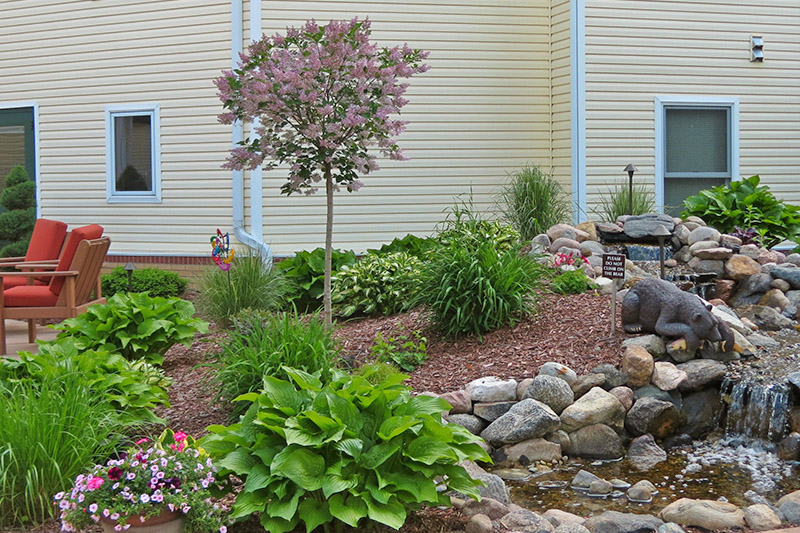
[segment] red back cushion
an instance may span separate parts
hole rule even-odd
[[[67,225],[63,222],[44,219],[37,219],[25,258],[26,261],[31,261],[54,260],[58,259],[60,251],[65,239],[67,231]]]
[[[93,224],[73,229],[69,234],[58,262],[56,271],[65,271],[69,270],[79,243],[83,240],[89,240],[96,239],[102,236],[103,232],[103,227],[99,225]],[[50,283],[49,288],[54,294],[59,295],[64,283],[64,277],[53,277]]]

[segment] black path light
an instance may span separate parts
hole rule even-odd
[[[633,179],[634,173],[638,170],[633,164],[629,164],[625,167],[624,171],[628,173],[629,181],[629,205],[628,214],[631,215],[633,214]]]
[[[672,235],[670,231],[663,225],[660,224],[653,233],[654,236],[657,237],[659,244],[660,278],[665,280],[665,250],[664,246],[666,238]]]
[[[133,272],[136,268],[134,264],[132,262],[128,262],[123,268],[127,272],[128,280],[128,293],[132,292],[132,276]]]

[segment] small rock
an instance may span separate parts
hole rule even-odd
[[[785,293],[791,290],[791,285],[787,281],[780,279],[773,279],[770,284],[770,286],[779,290]]]
[[[758,245],[754,244],[747,244],[741,246],[740,250],[740,254],[755,260],[761,254],[762,250]]]
[[[626,348],[622,359],[621,368],[629,377],[628,384],[632,387],[640,387],[648,384],[652,375],[654,368],[653,356],[644,347],[637,345],[631,345]]]
[[[726,302],[730,299],[733,293],[735,286],[735,281],[732,280],[722,279],[715,280],[714,292],[714,296]]]
[[[747,336],[748,341],[758,348],[773,348],[777,347],[781,344],[774,339],[766,335],[757,333],[754,333]]]
[[[534,533],[538,533],[542,531],[550,532],[554,529],[548,520],[538,514],[528,510],[524,509],[523,510],[510,512],[499,520],[504,527],[511,531],[518,531]]]
[[[668,522],[670,523],[666,523],[658,528],[657,533],[685,533],[685,531],[677,524],[673,522]]]
[[[505,444],[514,444],[528,439],[541,437],[558,428],[560,423],[559,417],[546,405],[531,399],[526,399],[517,403],[505,414],[493,422],[481,433],[481,437],[494,447]]]
[[[596,424],[587,426],[569,434],[570,442],[569,451],[570,455],[592,459],[611,460],[623,457],[625,452],[622,442],[617,432],[607,425],[601,424]]]
[[[605,376],[605,381],[602,387],[608,390],[626,384],[629,378],[625,372],[618,369],[612,364],[605,363],[597,366],[590,370],[590,373],[601,374]]]
[[[603,479],[599,479],[592,482],[589,487],[588,494],[591,495],[606,495],[610,494],[613,490],[613,485],[608,481]]]
[[[542,514],[553,526],[557,528],[563,525],[582,525],[585,520],[583,517],[562,510],[554,509],[549,509]]]
[[[688,245],[688,239],[690,231],[683,223],[676,225],[673,231],[673,236],[677,238],[682,245]]]
[[[561,447],[563,453],[570,448],[570,442],[569,435],[564,431],[560,429],[548,434],[544,438],[549,442],[557,444]]]
[[[577,233],[575,228],[567,224],[556,224],[548,229],[546,233],[547,237],[553,242],[560,238],[564,238],[571,239],[577,241]]]
[[[493,376],[489,376],[474,380],[467,384],[466,390],[470,395],[472,402],[487,402],[512,401],[516,399],[516,392],[517,382],[513,379],[503,379]]]
[[[575,226],[576,230],[580,230],[588,235],[589,240],[598,241],[598,236],[596,227],[594,222],[590,221],[585,221],[580,223]]]
[[[493,526],[491,518],[483,514],[475,514],[469,520],[465,528],[465,533],[492,533],[493,529]]]
[[[639,533],[656,531],[664,522],[656,517],[650,515],[627,513],[623,513],[615,511],[606,511],[602,513],[588,518],[584,524],[587,529],[593,533]]]
[[[766,292],[764,296],[759,300],[758,305],[768,306],[783,311],[788,306],[792,304],[780,289],[774,288]]]
[[[734,253],[731,249],[723,247],[710,247],[712,248],[701,249],[697,250],[694,254],[697,258],[701,260],[724,261],[731,257]]]
[[[446,418],[449,423],[457,424],[465,428],[473,434],[478,435],[488,426],[487,422],[477,416],[469,414],[457,414],[453,415],[448,415]]]
[[[623,406],[626,411],[630,409],[633,404],[633,390],[626,386],[621,386],[610,389],[609,393],[615,396],[620,402]]]
[[[554,529],[553,533],[591,533],[583,525],[574,523],[569,523],[558,526]]]
[[[482,498],[481,501],[471,499],[467,502],[465,504],[462,511],[468,517],[476,515],[484,515],[493,520],[497,520],[509,512],[508,506],[492,498]]]
[[[562,456],[561,444],[548,441],[542,438],[537,438],[528,440],[512,445],[503,446],[502,451],[508,462],[518,463],[526,466],[531,463],[539,461],[544,461],[550,463],[560,460]]]
[[[523,398],[531,398],[541,402],[549,406],[556,414],[560,415],[562,411],[574,401],[574,394],[568,383],[564,380],[554,376],[546,375],[538,375],[533,381],[526,391]]]
[[[472,410],[472,403],[470,394],[465,390],[460,390],[444,393],[440,397],[445,400],[451,405],[450,414],[471,414]]]
[[[791,524],[800,524],[800,490],[788,494],[779,499],[776,505],[784,516],[787,522]]]
[[[744,514],[742,510],[730,503],[711,500],[698,500],[682,498],[666,506],[659,514],[659,517],[666,521],[713,530],[736,528],[741,529],[745,527]]]
[[[640,471],[647,471],[660,462],[666,461],[667,457],[666,452],[655,443],[653,436],[649,434],[645,434],[634,439],[628,451],[628,459],[632,466]]]
[[[578,254],[580,254],[580,243],[576,240],[562,237],[552,241],[549,249],[550,253],[556,253],[562,248],[567,248],[578,251]]]
[[[748,526],[755,531],[765,531],[780,528],[781,524],[781,520],[773,510],[768,505],[762,504],[754,504],[743,509],[745,520]]]
[[[463,461],[460,464],[472,478],[484,482],[478,488],[482,498],[492,498],[506,505],[510,504],[510,500],[509,491],[503,480],[499,476],[489,473],[472,461]]]
[[[558,377],[562,379],[571,385],[577,380],[577,374],[571,369],[563,364],[552,362],[545,362],[539,370],[539,375],[548,375]]]
[[[750,333],[749,329],[728,306],[718,305],[713,307],[711,311],[713,315],[728,325],[731,329],[746,335],[746,334]]]
[[[580,250],[583,255],[587,257],[594,255],[602,256],[605,252],[605,248],[601,244],[595,240],[586,240],[580,243]]]
[[[625,418],[625,428],[630,434],[637,436],[649,433],[657,438],[662,439],[674,433],[680,423],[680,414],[677,408],[672,403],[650,398],[639,398],[628,412]]]
[[[750,276],[760,273],[761,269],[761,265],[756,261],[746,256],[739,254],[735,254],[729,258],[725,264],[725,272],[729,278],[736,280],[743,280]]]
[[[777,454],[780,459],[788,461],[795,461],[800,460],[800,433],[796,432],[792,432],[781,440],[778,446]]]
[[[590,390],[596,387],[602,387],[605,383],[605,375],[590,373],[579,377],[571,386],[574,398],[577,399],[583,396]]]
[[[623,480],[621,480],[617,478],[612,479],[608,481],[612,484],[612,487],[616,490],[626,490],[630,488],[631,484]]]
[[[652,491],[648,488],[644,486],[640,485],[641,482],[634,485],[627,490],[626,495],[629,501],[636,503],[649,503],[653,500],[653,495]]]
[[[726,365],[717,361],[705,360],[695,360],[680,364],[675,366],[687,373],[687,380],[679,386],[679,390],[688,392],[701,390],[711,383],[721,382],[726,373]]]
[[[583,490],[588,490],[590,486],[593,482],[601,480],[601,478],[592,473],[582,469],[577,472],[577,473],[571,482],[570,486],[576,489]]]
[[[719,392],[715,387],[684,395],[683,399],[681,411],[685,419],[685,424],[683,430],[694,438],[702,438],[715,429],[716,429],[720,412],[722,408],[722,400]]]
[[[553,241],[545,234],[537,234],[532,240],[532,244],[537,244],[545,248],[549,248]]]
[[[699,251],[715,248],[718,248],[720,243],[713,241],[709,241],[705,240],[703,241],[699,241],[689,246],[689,252],[695,257]],[[731,250],[726,248],[729,256],[731,251]]]
[[[757,325],[759,329],[771,331],[777,331],[784,328],[790,328],[792,325],[792,321],[771,307],[759,305],[749,305],[739,309],[740,316],[748,319]]]
[[[630,338],[627,339],[622,342],[622,348],[624,350],[631,346],[640,346],[645,348],[653,357],[657,358],[666,354],[666,347],[664,341],[660,336],[653,334],[649,334]]]
[[[731,248],[736,247],[740,247],[742,244],[742,240],[739,238],[729,234],[722,234],[720,240],[720,244]]]
[[[525,393],[533,381],[533,378],[524,378],[518,383],[516,393],[516,397],[517,401],[524,399]]]
[[[667,354],[671,359],[677,363],[681,363],[689,361],[696,357],[696,350],[683,349],[683,345],[680,343],[672,342],[667,345]]]
[[[655,232],[659,226],[663,225],[671,233],[675,226],[673,219],[669,215],[663,214],[648,213],[648,214],[630,216],[624,221],[623,229],[626,235],[633,239],[652,238]]]
[[[686,372],[680,370],[671,363],[667,362],[655,362],[652,378],[652,383],[660,389],[664,391],[669,391],[677,389],[683,383],[688,379]]]
[[[684,223],[691,223],[697,225],[694,227],[701,226],[706,226],[706,222],[701,218],[693,215],[688,217],[684,220]]]
[[[716,229],[705,226],[700,226],[690,232],[687,243],[690,246],[701,241],[713,241],[719,244],[721,236],[720,232]]]
[[[756,259],[757,262],[762,265],[770,264],[771,263],[776,264],[784,262],[779,257],[778,252],[767,250],[763,250]]]
[[[688,262],[688,266],[695,272],[702,273],[711,272],[718,276],[724,275],[725,269],[725,262],[721,260],[702,259],[698,257],[694,257]]]
[[[575,402],[564,409],[560,417],[562,430],[572,432],[583,427],[594,424],[602,424],[613,425],[618,424],[625,418],[625,409],[616,397],[596,386]]]
[[[490,423],[495,421],[501,416],[510,410],[512,406],[517,403],[514,401],[502,401],[500,402],[479,402],[474,404],[473,409],[473,414],[478,417]]]

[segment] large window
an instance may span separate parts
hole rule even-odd
[[[676,216],[683,208],[683,200],[701,190],[726,183],[738,178],[738,102],[734,99],[711,99],[684,97],[656,98],[656,182],[657,202],[664,207],[665,211]]]
[[[159,108],[156,104],[136,107],[129,106],[121,107],[114,106],[106,109],[107,191],[108,202],[160,202],[160,152],[159,129]]]

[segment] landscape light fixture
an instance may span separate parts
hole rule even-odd
[[[665,280],[665,239],[673,234],[663,225],[660,224],[653,233],[654,236],[657,237],[659,245],[660,278]]]
[[[128,262],[123,268],[127,272],[128,280],[128,292],[132,292],[132,276],[133,272],[136,268],[134,264],[132,262]]]
[[[633,164],[629,164],[625,167],[624,171],[628,173],[629,181],[629,205],[628,214],[631,215],[633,214],[633,179],[634,173],[638,170]]]

